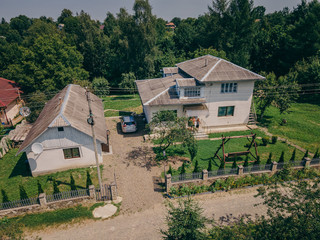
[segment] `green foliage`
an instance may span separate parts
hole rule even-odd
[[[27,199],[28,199],[28,197],[27,193],[25,189],[21,184],[19,187],[20,196],[20,200]]]
[[[169,165],[169,171],[168,169],[167,174],[169,174],[173,175],[173,173],[171,165]]]
[[[123,73],[121,77],[122,80],[121,81],[119,85],[119,87],[125,90],[131,94],[133,94],[135,92],[136,88],[135,82],[136,80],[135,74],[132,72],[128,72],[130,73]]]
[[[4,203],[9,202],[9,199],[7,194],[5,190],[1,189],[2,201]]]
[[[319,149],[317,149],[315,153],[313,158],[315,158],[313,159],[319,158]]]
[[[39,195],[42,193],[44,193],[42,186],[39,180],[37,180],[38,196]]]
[[[30,106],[31,114],[26,118],[28,122],[32,123],[36,121],[44,106],[46,101],[47,101],[47,97],[45,93],[40,91],[35,91],[37,92],[32,93],[30,97],[27,102],[27,106]],[[36,103],[38,104],[33,104]]]
[[[276,144],[278,140],[278,136],[272,136],[271,144],[272,142],[272,144]]]
[[[296,158],[296,148],[295,148],[292,153],[292,155],[290,159],[290,161],[294,162]]]
[[[235,169],[237,168],[237,157],[235,157],[232,165],[232,168]]]
[[[188,137],[184,139],[183,146],[185,146],[187,149],[190,155],[191,161],[193,161],[197,154],[198,150],[198,145],[196,140],[193,135],[189,134],[189,136]]]
[[[250,157],[246,156],[245,161],[243,165],[243,167],[248,167],[249,165],[249,158]]]
[[[284,151],[282,151],[282,152],[279,159],[278,163],[283,163],[284,161]]]
[[[272,152],[270,152],[267,160],[266,164],[272,164]]]
[[[73,176],[71,172],[70,177],[70,186],[71,190],[76,190],[77,189],[75,183],[74,177]]]
[[[90,173],[87,169],[86,174],[86,188],[88,189],[91,184],[92,186],[92,182]]]
[[[188,198],[183,200],[179,200],[178,206],[174,206],[172,202],[168,202],[168,214],[166,218],[166,223],[169,229],[165,230],[161,230],[164,239],[191,239],[196,240],[201,239],[205,239],[205,235],[204,230],[205,228],[206,218],[202,216],[203,210],[199,207],[198,203],[191,199],[192,198]]]
[[[184,168],[186,168],[185,163],[184,161],[181,167],[180,174],[185,174],[186,173],[186,169]]]
[[[58,187],[58,182],[57,184],[56,179],[54,179],[52,180],[53,188],[53,194],[61,193],[60,192],[60,191]]]
[[[110,91],[110,88],[108,80],[102,77],[97,77],[93,79],[92,83],[92,87],[94,91],[95,94],[99,96],[102,95],[108,95]]]
[[[198,159],[197,161],[196,159],[194,168],[193,173],[197,173],[201,172],[201,170],[199,166]]]
[[[209,172],[213,170],[212,161],[211,157],[209,160],[207,171]]]
[[[257,158],[255,162],[254,161],[254,165],[260,165],[261,163],[260,156],[257,156]]]
[[[22,224],[18,223],[11,219],[6,218],[8,217],[4,217],[0,219],[0,233],[1,239],[23,239],[22,236],[23,233],[22,228]]]
[[[263,146],[267,146],[267,144],[268,144],[270,140],[269,137],[263,137],[262,140],[262,144]]]
[[[303,157],[303,159],[308,157],[309,155],[309,151],[307,149]]]

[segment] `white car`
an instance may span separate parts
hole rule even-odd
[[[121,123],[121,129],[123,133],[136,132],[137,130],[137,124],[133,116],[124,116],[123,118],[122,116]]]

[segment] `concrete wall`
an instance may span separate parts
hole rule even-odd
[[[183,106],[181,105],[166,105],[162,106],[144,106],[144,109],[145,113],[148,123],[152,120],[152,115],[159,111],[172,110],[176,110],[177,112],[177,116],[180,117],[186,116],[185,115],[183,111]]]
[[[35,155],[31,150],[31,145],[26,150],[28,159],[33,176],[34,175],[62,170],[88,166],[95,165],[95,158],[93,142],[91,137],[71,127],[64,127],[64,131],[58,132],[57,128],[49,128],[33,142],[42,143],[44,149],[42,153]],[[68,148],[72,148],[74,147],[78,147],[80,151],[80,158],[64,159],[63,149]],[[102,158],[101,143],[97,140],[98,155],[99,159],[99,163],[102,163]]]

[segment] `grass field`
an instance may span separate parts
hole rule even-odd
[[[217,140],[213,141],[209,140],[198,140],[198,153],[196,157],[192,163],[187,164],[186,172],[192,172],[194,168],[195,161],[198,160],[201,169],[207,169],[209,162],[210,158],[212,158],[217,149],[220,145],[221,141]],[[273,155],[272,161],[278,161],[283,150],[285,154],[285,161],[289,161],[293,152],[294,148],[285,143],[279,141],[275,144],[269,144],[266,146],[259,146],[257,148],[260,158],[262,164],[265,164],[268,158],[270,151]],[[244,151],[247,149],[243,146],[249,142],[246,138],[242,138],[238,139],[231,139],[225,146],[225,152],[237,152]],[[188,157],[190,159],[189,155],[185,149],[183,149],[181,145],[171,146],[166,152],[170,156],[176,155]],[[220,165],[220,161],[217,157],[213,161],[213,170],[218,169]],[[297,150],[296,155],[296,160],[302,159],[304,154],[301,151]],[[246,156],[238,157],[238,162],[243,162]],[[253,161],[255,160],[249,153],[249,161]],[[225,168],[230,168],[232,165],[232,163],[226,164]],[[179,174],[180,168],[179,169],[175,169],[174,174]],[[256,152],[253,146],[250,151],[254,154]],[[222,157],[222,151],[221,149],[218,156]],[[230,158],[228,161],[232,162],[234,158]],[[261,139],[257,141],[261,143]]]
[[[108,111],[105,111],[105,117],[130,115],[128,114],[131,114],[127,112],[135,112],[138,114],[142,113],[142,107],[139,95],[135,94],[136,95],[121,95],[104,97],[102,98],[104,103],[104,109]]]
[[[269,107],[266,111],[265,116],[261,124],[265,125],[268,129],[270,133],[283,137],[296,144],[314,153],[320,146],[320,104],[296,103],[290,108],[290,112],[281,115],[278,109],[274,107]],[[287,123],[285,125],[281,125],[282,119],[286,119]]]
[[[70,174],[72,174],[75,180],[75,184],[78,189],[82,189],[86,187],[86,171],[89,170],[93,184],[96,185],[98,184],[96,168],[84,168],[74,169],[66,171],[49,174],[36,177],[32,177],[29,169],[27,164],[25,163],[26,159],[25,153],[19,154],[16,158],[15,154],[17,153],[18,149],[11,149],[0,161],[0,203],[3,199],[2,189],[7,194],[9,201],[17,200],[20,199],[20,194],[19,185],[23,186],[28,196],[29,197],[33,197],[38,195],[38,189],[37,182],[39,181],[45,193],[49,194],[53,194],[53,186],[52,181],[54,177],[57,182],[60,191],[67,191],[71,190],[70,185]]]

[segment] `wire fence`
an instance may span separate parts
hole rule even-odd
[[[315,158],[311,160],[310,165],[316,165],[320,163],[320,158]]]
[[[202,172],[199,172],[195,173],[188,173],[177,175],[172,176],[172,177],[171,181],[174,182],[184,181],[189,180],[198,179],[202,179],[203,175],[202,177]]]
[[[39,204],[39,199],[38,197],[34,197],[32,198],[31,198],[19,200],[12,201],[8,202],[0,203],[0,210],[4,210],[9,209],[23,207],[28,206],[35,205]]]
[[[46,199],[47,203],[64,200],[71,199],[75,198],[84,197],[90,196],[89,191],[88,189],[80,189],[78,190],[74,190],[57,193],[50,195],[46,195]]]

